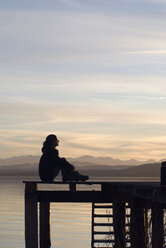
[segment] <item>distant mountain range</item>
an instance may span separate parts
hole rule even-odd
[[[38,163],[40,157],[38,156],[33,156],[29,155],[27,156],[19,156],[13,157],[2,159],[0,159],[0,166],[10,165],[14,165],[27,164],[25,163],[31,164]]]
[[[86,165],[88,163],[99,165],[107,165],[114,166],[121,165],[132,166],[151,163],[155,163],[158,162],[152,159],[145,161],[141,161],[133,159],[127,160],[114,159],[111,157],[95,157],[87,155],[85,156],[83,156],[75,158],[67,158],[70,162],[76,164],[81,165],[79,164],[84,164]],[[29,155],[27,156],[23,156],[13,157],[2,159],[0,159],[0,166],[9,165],[15,165],[24,164],[26,163],[31,164],[38,163],[40,158],[40,156],[33,156]],[[160,160],[159,162],[161,162]]]
[[[161,162],[156,162],[153,160],[149,160],[144,163],[140,161],[134,160],[123,161],[118,159],[113,159],[110,157],[101,157],[97,158],[90,156],[85,156],[77,158],[68,158],[69,161],[74,164],[79,171],[80,172],[88,175],[92,178],[99,177],[153,177],[160,177],[160,168]],[[17,157],[5,159],[0,159],[0,176],[18,176],[23,177],[30,176],[38,176],[38,166],[39,156],[24,156],[22,157]]]

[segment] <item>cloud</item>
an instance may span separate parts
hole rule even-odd
[[[115,157],[128,158],[133,157],[137,158],[154,157],[159,157],[163,154],[165,147],[165,141],[160,142],[159,139],[165,139],[165,102],[166,98],[165,69],[166,64],[164,56],[166,52],[165,47],[165,16],[161,9],[162,4],[152,4],[135,1],[131,2],[113,1],[97,1],[98,5],[93,1],[62,0],[56,2],[51,10],[49,5],[45,10],[43,0],[39,8],[33,8],[31,1],[24,5],[7,8],[1,8],[0,23],[1,38],[0,59],[1,101],[0,99],[1,117],[0,131],[3,137],[1,143],[3,147],[1,155],[10,153],[18,155],[30,153],[37,154],[46,135],[55,132],[62,138],[62,145],[61,152],[69,156],[84,155],[90,153],[94,155],[110,155]]]
[[[128,54],[135,54],[142,55],[146,54],[153,55],[161,55],[159,54],[164,55],[166,54],[166,50],[148,50],[146,51],[134,51],[126,53]]]
[[[150,158],[160,159],[163,155],[164,150],[166,147],[166,143],[164,140],[165,138],[160,140],[152,137],[147,138],[139,137],[135,137],[130,138],[124,135],[118,135],[120,136],[114,134],[110,135],[104,134],[106,135],[83,133],[85,134],[67,133],[63,133],[62,151],[60,147],[60,152],[69,156],[74,153],[77,156],[81,155],[90,154],[89,153],[95,156],[112,156],[115,158],[122,158],[126,159],[133,158],[139,158],[143,160]]]
[[[119,13],[105,14],[91,13],[82,13],[59,11],[39,11],[41,12],[27,11],[22,12],[16,11],[1,11],[1,28],[2,40],[1,63],[8,64],[31,64],[64,63],[62,64],[75,63],[92,63],[101,65],[101,60],[105,65],[110,63],[110,65],[122,63],[123,65],[127,62],[131,64],[133,61],[132,57],[127,58],[125,53],[129,53],[133,56],[137,54],[136,50],[141,52],[145,55],[147,55],[146,51],[156,51],[159,46],[161,52],[165,50],[165,40],[163,36],[163,31],[165,27],[165,20],[159,19],[154,19],[154,17],[148,16],[142,18]]]
[[[112,145],[104,145],[104,141],[105,137],[110,138],[111,142],[115,145],[115,140],[118,139],[117,148],[129,139],[132,144],[133,145],[137,143],[141,136],[143,140],[149,139],[154,135],[157,137],[162,137],[165,132],[165,119],[163,115],[158,113],[154,115],[152,110],[151,112],[141,110],[136,112],[128,109],[122,112],[122,109],[112,109],[104,112],[101,107],[97,110],[93,108],[77,107],[71,104],[70,106],[59,106],[58,111],[51,109],[49,105],[45,113],[46,115],[41,118],[40,122],[35,122],[30,117],[31,123],[26,122],[17,124],[20,129],[22,129],[22,133],[25,132],[25,136],[27,136],[27,130],[29,130],[29,136],[35,136],[30,134],[30,126],[33,133],[35,129],[42,137],[43,131],[47,134],[51,132],[57,132],[60,136],[65,137],[66,130],[68,130],[68,134],[73,144],[71,142],[71,148],[68,142],[65,146],[64,154],[70,151],[74,154],[82,154],[89,151],[90,153],[97,154],[108,154],[108,151]],[[116,155],[115,148],[109,152]],[[125,152],[127,153],[133,149],[126,148]],[[32,108],[35,114],[35,105],[31,105]],[[88,145],[85,147],[85,140],[88,141]],[[126,156],[123,151],[120,156]],[[94,145],[95,142],[103,145]],[[79,138],[74,143],[75,137]],[[26,110],[23,116],[27,116]],[[142,151],[141,145],[140,141],[140,148]],[[99,141],[95,141],[97,138]],[[18,136],[16,136],[17,140]]]

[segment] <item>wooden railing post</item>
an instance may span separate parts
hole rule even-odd
[[[163,248],[163,237],[164,233],[163,220],[163,208],[161,204],[156,202],[156,203],[153,204],[152,209],[152,248]]]
[[[28,182],[30,183],[26,183],[25,190],[25,247],[28,248],[38,248],[38,222],[37,203],[37,185],[36,183],[32,183]]]
[[[50,248],[51,244],[50,239],[50,203],[48,202],[41,201],[40,204],[40,248]]]
[[[115,248],[124,248],[126,247],[125,232],[125,218],[126,214],[125,207],[125,203],[122,198],[118,198],[115,196],[116,197],[114,201],[113,202],[113,223],[114,227],[115,243]]]
[[[147,247],[146,242],[145,232],[144,209],[141,205],[141,199],[137,198],[133,198],[132,200],[131,209],[131,216],[130,229],[131,247],[134,248],[145,248]]]

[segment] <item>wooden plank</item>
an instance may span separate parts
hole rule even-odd
[[[94,226],[113,226],[113,223],[94,223]]]
[[[156,187],[160,188],[164,186],[161,186],[160,182],[145,182],[127,181],[118,181],[114,182],[109,180],[107,181],[101,181],[89,180],[84,182],[78,181],[73,181],[74,183],[79,184],[87,184],[91,185],[92,184],[99,184],[115,186],[122,186],[122,187],[126,185],[126,186],[131,187],[137,187],[152,188],[156,188]],[[54,180],[56,181],[23,181],[23,183],[27,183],[44,184],[68,184],[72,182],[65,182],[58,180]]]
[[[94,231],[94,235],[114,235],[114,232],[108,231]]]
[[[99,185],[104,184],[102,185],[110,183],[112,184],[113,183],[114,185],[114,182],[106,181],[102,182],[104,181],[91,181],[89,180],[84,182],[80,181],[74,181],[70,182],[70,181],[65,182],[58,180],[54,180],[56,181],[23,181],[24,184],[29,183],[44,184],[42,185],[47,184],[51,184],[49,185],[56,184],[54,185],[59,184],[64,184],[62,185],[73,183],[85,185]],[[115,183],[117,183],[116,181]]]
[[[40,202],[40,248],[49,248],[51,247],[50,234],[50,203],[48,202]]]
[[[107,248],[107,246],[100,246],[96,245],[98,246],[94,246],[94,248]],[[109,247],[109,246],[108,245],[108,247]]]
[[[112,240],[105,239],[103,240],[94,240],[94,243],[114,243],[116,241]]]
[[[100,209],[107,208],[113,208],[113,205],[95,205],[94,208],[102,208]]]
[[[107,248],[107,246],[94,246],[94,248]]]
[[[152,207],[152,248],[163,248],[164,233],[164,229],[163,224],[164,226],[163,220],[164,216],[163,215],[163,208],[162,204],[158,203],[154,203]]]
[[[36,183],[26,183],[25,190],[25,247],[28,248],[38,248],[38,221],[37,204],[37,191],[36,193],[37,187]]]
[[[94,235],[114,235],[114,230],[113,232],[109,231],[94,231]],[[129,232],[126,232],[126,234],[129,234]]]
[[[115,198],[113,204],[113,222],[114,226],[115,244],[115,248],[124,248],[126,247],[125,230],[125,203],[123,199],[124,198],[114,196]]]
[[[114,215],[110,215],[104,214],[106,215],[102,214],[94,214],[94,217],[97,218],[112,218],[113,216]]]
[[[57,202],[94,202],[96,201],[101,203],[108,202],[112,201],[110,194],[111,193],[104,193],[100,191],[78,191],[74,192],[66,191],[38,191],[38,201],[42,201]]]

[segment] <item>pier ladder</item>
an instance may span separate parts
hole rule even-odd
[[[127,243],[127,247],[131,247],[131,242],[129,238],[129,233],[130,219],[131,217],[128,205],[128,203],[123,205],[119,204],[119,208],[115,203],[94,203],[93,201],[92,206],[92,231],[91,248],[118,247],[126,247]]]
[[[92,233],[91,248],[102,247],[100,248],[105,247],[105,244],[107,244],[107,247],[114,247],[111,245],[113,245],[115,241],[114,239],[113,222],[113,207],[112,203],[106,204],[92,203]],[[101,245],[103,246],[98,246]]]

